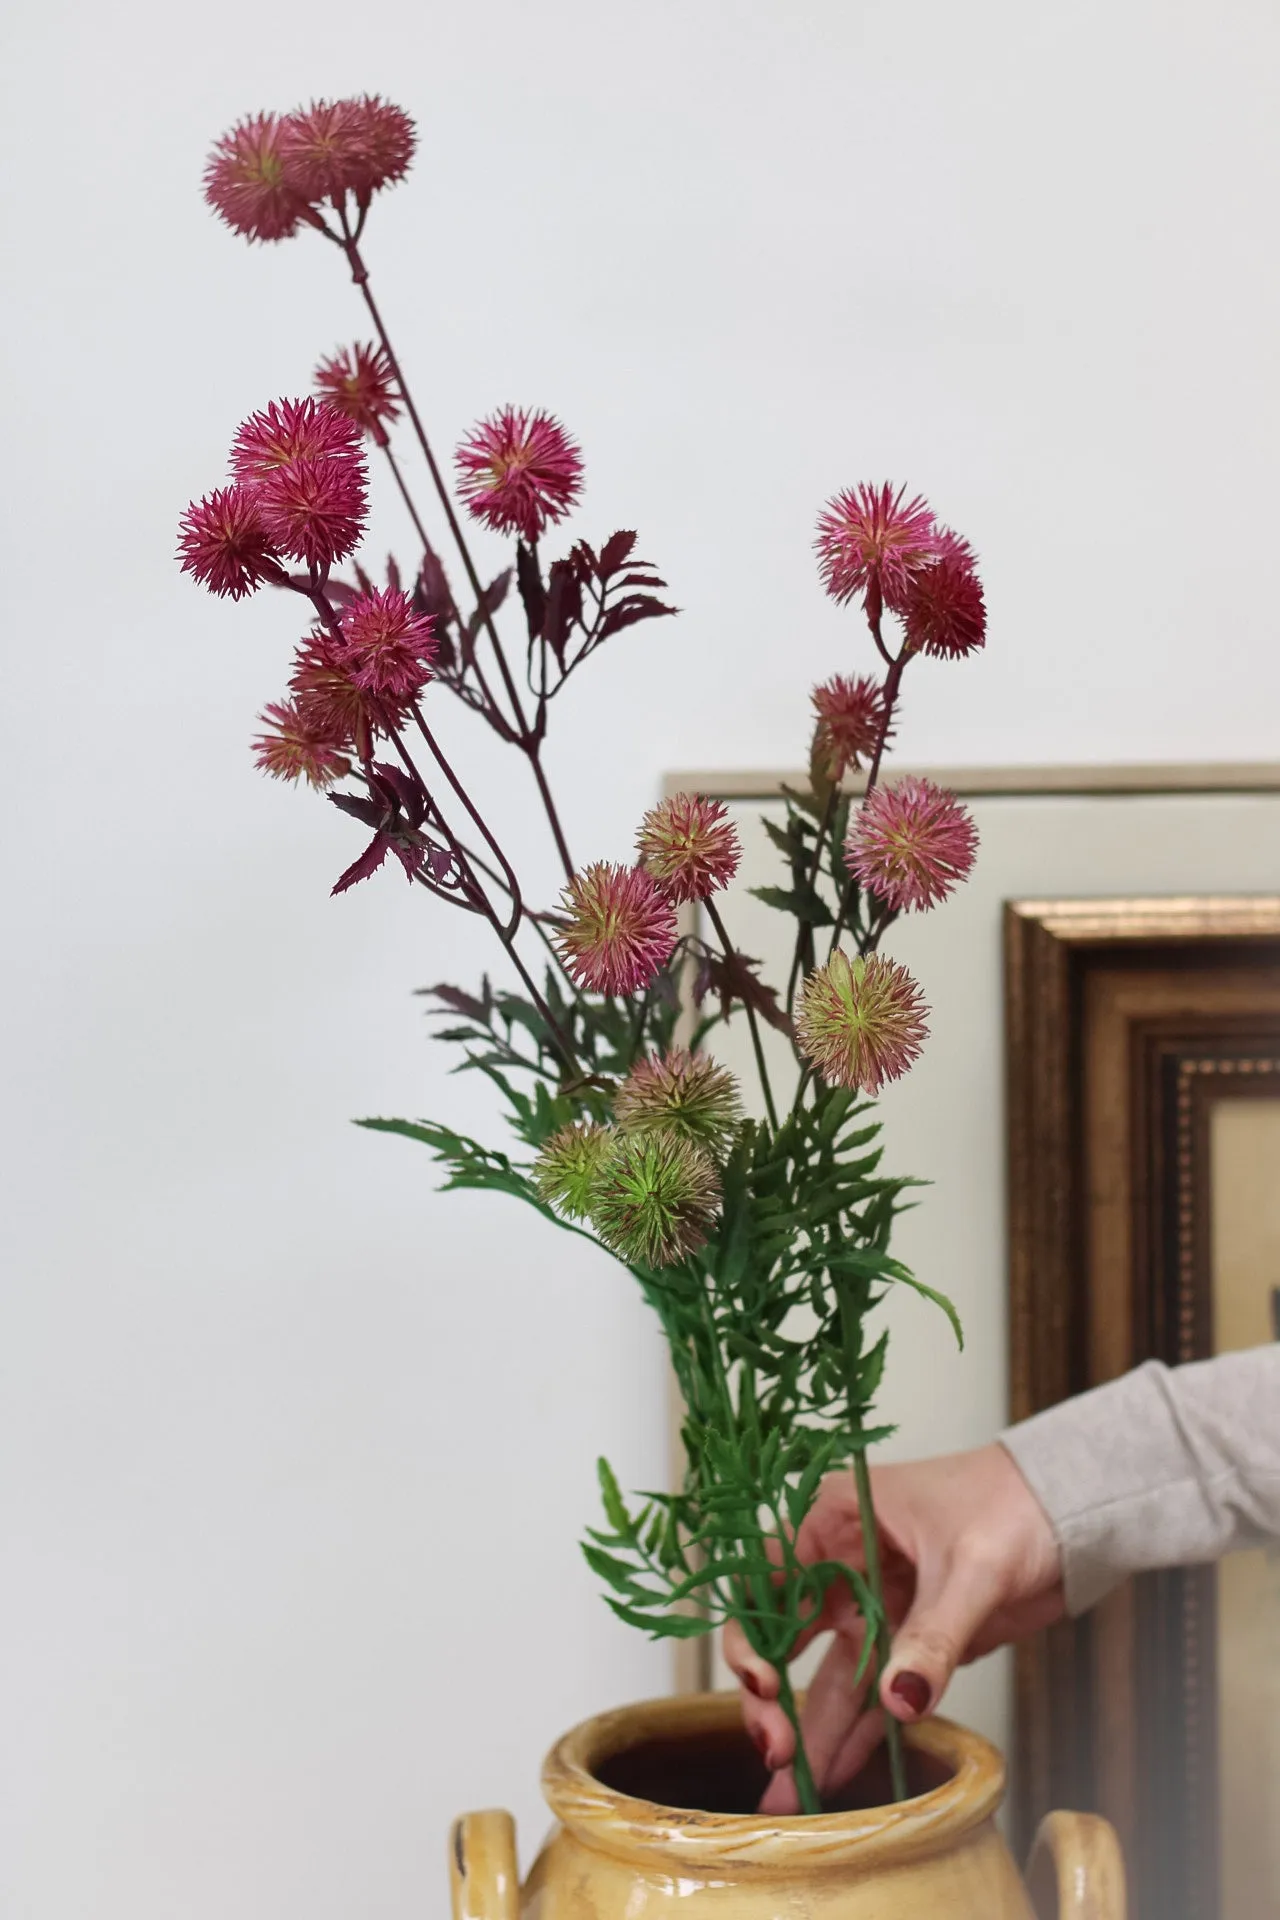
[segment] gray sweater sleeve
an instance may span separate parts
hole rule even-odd
[[[1062,1555],[1066,1602],[1072,1615],[1089,1609],[1133,1572],[1209,1562],[1237,1548],[1280,1542],[1280,1345],[1237,1352],[1170,1370],[1153,1360],[1136,1371],[1032,1417],[1000,1436],[1053,1525]]]

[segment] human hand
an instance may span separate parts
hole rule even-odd
[[[1046,1626],[1063,1613],[1060,1555],[1049,1522],[1009,1453],[997,1444],[931,1460],[872,1468],[871,1481],[879,1532],[886,1607],[894,1632],[892,1656],[878,1683],[878,1706],[863,1713],[868,1680],[853,1684],[863,1647],[863,1623],[849,1584],[836,1580],[794,1651],[826,1630],[835,1635],[810,1686],[801,1721],[806,1749],[819,1791],[831,1792],[855,1776],[883,1736],[885,1710],[904,1723],[921,1719],[937,1706],[956,1666]],[[794,1732],[778,1700],[777,1674],[751,1649],[739,1624],[731,1623],[724,1633],[725,1658],[741,1684],[745,1724],[774,1777],[761,1803],[762,1812],[796,1813],[799,1804],[790,1770],[795,1748]],[[796,1539],[802,1561],[833,1560],[866,1570],[854,1481],[848,1472],[828,1476]]]

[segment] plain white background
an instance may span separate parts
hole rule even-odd
[[[366,249],[405,361],[440,445],[507,398],[558,410],[588,454],[584,534],[635,524],[685,613],[619,642],[565,706],[553,758],[577,857],[619,857],[666,767],[797,763],[811,681],[866,660],[854,623],[822,601],[808,552],[815,509],[838,486],[892,475],[920,488],[981,549],[992,617],[985,658],[918,670],[900,746],[917,763],[1264,758],[1276,753],[1275,532],[1278,498],[1277,15],[1261,1],[1088,0],[1066,9],[1006,0],[698,0],[222,5],[46,3],[10,11],[0,80],[5,224],[2,541],[6,728],[3,1224],[0,1908],[7,1920],[394,1920],[441,1910],[445,1821],[463,1804],[509,1803],[535,1838],[538,1755],[579,1714],[665,1685],[667,1658],[610,1621],[576,1555],[602,1448],[632,1485],[665,1473],[661,1359],[637,1302],[610,1268],[496,1201],[434,1197],[426,1155],[348,1126],[361,1112],[432,1112],[483,1127],[486,1103],[433,1052],[413,987],[479,972],[482,946],[390,874],[334,903],[326,890],[359,841],[331,808],[256,777],[245,747],[258,707],[282,688],[297,618],[280,599],[215,603],[179,577],[170,554],[183,503],[217,481],[236,420],[276,394],[302,391],[315,356],[363,332],[357,297],[320,241],[251,249],[214,223],[198,194],[206,147],[239,114],[320,94],[381,88],[419,118],[423,149],[409,181],[377,205]],[[450,730],[543,894],[554,881],[523,783],[464,728]],[[374,547],[410,544],[394,500],[382,502]]]

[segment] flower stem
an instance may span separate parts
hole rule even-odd
[[[802,1815],[820,1814],[823,1810],[820,1797],[813,1776],[804,1743],[799,1712],[785,1664],[776,1668],[779,1686],[779,1701],[794,1731],[796,1744],[793,1765],[793,1774]]]
[[[905,650],[892,659],[885,681],[884,694],[884,718],[868,774],[868,778],[859,806],[865,807],[876,785],[892,721],[907,656]],[[833,954],[846,927],[857,891],[857,878],[851,874],[842,899],[836,921],[831,934],[828,957]],[[878,625],[872,629],[879,640]]]
[[[540,742],[525,747],[543,801],[549,825],[568,880],[572,880],[575,870],[552,794],[542,764]]]
[[[827,835],[830,830],[839,791],[839,782],[833,782],[818,826],[813,863],[807,878],[807,891],[814,891],[820,871]],[[788,1015],[793,1011],[796,991],[803,964],[807,933],[812,933],[812,923],[802,916],[797,927],[796,938],[785,1002]]]
[[[573,876],[573,866],[540,761],[540,743],[531,729],[468,546],[441,471],[369,284],[369,274],[344,212],[342,245],[354,282],[358,286],[402,398],[495,655],[500,674],[547,812],[548,821],[568,878]]]
[[[426,723],[419,706],[415,703],[413,709],[415,722],[429,749],[453,791],[497,860],[505,876],[512,903],[510,922],[506,930],[507,939],[512,938],[519,927],[523,911],[522,900],[517,878],[501,847],[471,799]]]
[[[779,1123],[768,1074],[756,1013],[750,1002],[744,999],[743,1004],[746,1014],[761,1087],[771,1128],[776,1134]],[[709,918],[729,961],[734,958],[734,949],[726,927],[713,901],[709,897],[704,902]]]
[[[466,850],[454,835],[438,805],[435,809],[435,818],[455,858],[460,863],[473,890],[481,912],[493,928],[548,1030],[552,1045],[571,1075],[583,1076],[583,1068],[562,1028],[547,1004],[515,945],[514,928],[518,921],[505,924],[471,871]],[[390,737],[406,769],[424,796],[429,797],[425,783],[399,732],[392,727]],[[512,903],[519,913],[518,895]],[[453,784],[461,796],[462,790],[454,780]]]
[[[892,1649],[892,1638],[884,1598],[883,1573],[878,1530],[865,1447],[860,1438],[864,1430],[863,1408],[858,1396],[857,1370],[861,1354],[860,1317],[844,1286],[838,1288],[845,1378],[849,1421],[856,1448],[853,1465],[867,1582],[878,1608],[872,1678],[873,1690],[888,1664]],[[901,1728],[895,1717],[886,1713],[885,1730],[894,1801],[907,1799],[907,1790]]]

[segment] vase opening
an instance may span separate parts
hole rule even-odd
[[[741,1725],[733,1727],[692,1729],[678,1737],[652,1736],[600,1759],[591,1770],[602,1785],[628,1797],[679,1810],[715,1814],[746,1815],[755,1813],[770,1776]],[[822,1802],[824,1813],[866,1810],[887,1805],[892,1797],[887,1756],[882,1746],[855,1780]],[[906,1753],[909,1794],[912,1798],[934,1791],[952,1777],[954,1769],[936,1755],[910,1746]]]

